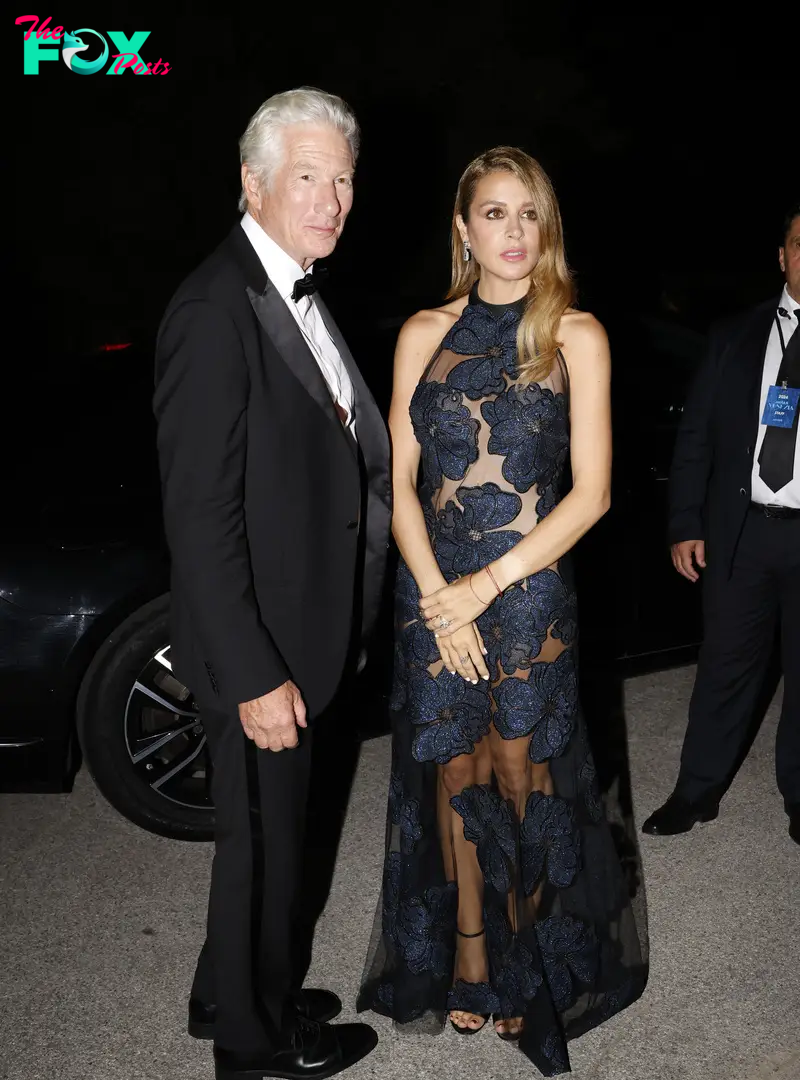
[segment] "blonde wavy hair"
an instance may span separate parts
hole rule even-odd
[[[493,172],[506,171],[517,177],[529,191],[538,219],[540,243],[540,257],[532,274],[524,312],[517,334],[518,366],[521,384],[542,381],[552,372],[561,343],[556,336],[563,312],[576,301],[576,292],[565,254],[561,217],[556,196],[550,179],[536,160],[518,148],[499,146],[485,152],[470,162],[459,181],[453,214],[451,239],[452,271],[448,300],[460,298],[468,294],[472,286],[480,277],[480,269],[474,258],[464,262],[462,242],[457,223],[459,214],[467,224],[478,183]]]

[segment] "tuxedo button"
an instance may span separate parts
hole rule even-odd
[[[347,529],[356,529],[358,525],[358,521],[352,520],[347,523]]]
[[[743,488],[740,488],[739,492],[741,496],[746,496],[747,493],[745,488],[741,487]]]
[[[748,456],[752,454],[752,446],[747,446],[746,451],[746,452]]]

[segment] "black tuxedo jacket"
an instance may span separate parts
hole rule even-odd
[[[299,686],[312,716],[330,704],[342,677],[348,652],[358,634],[352,618],[360,618],[362,637],[368,634],[377,616],[389,537],[391,506],[388,433],[375,403],[339,331],[319,298],[317,303],[354,385],[358,445],[339,420],[322,374],[287,306],[269,279],[239,223],[217,250],[182,284],[168,306],[157,337],[155,406],[165,526],[172,559],[172,664],[177,677],[191,687],[202,707],[230,708],[271,691],[291,677]]]
[[[751,496],[752,465],[760,420],[760,392],[765,354],[778,303],[777,297],[711,330],[708,354],[688,395],[676,441],[670,478],[669,542],[703,539],[706,544],[709,574],[728,576]]]

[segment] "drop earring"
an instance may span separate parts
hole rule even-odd
[[[471,251],[469,243],[467,241],[463,241],[463,262],[469,262],[471,258]]]

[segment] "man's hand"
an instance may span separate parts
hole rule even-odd
[[[262,697],[239,704],[239,715],[246,736],[254,741],[259,748],[277,752],[297,747],[299,741],[297,727],[307,728],[306,709],[299,688],[290,680]]]
[[[679,573],[690,581],[695,582],[699,579],[699,574],[693,564],[693,557],[698,567],[705,569],[706,565],[705,554],[705,542],[701,540],[690,540],[671,545],[671,554],[673,565]]]

